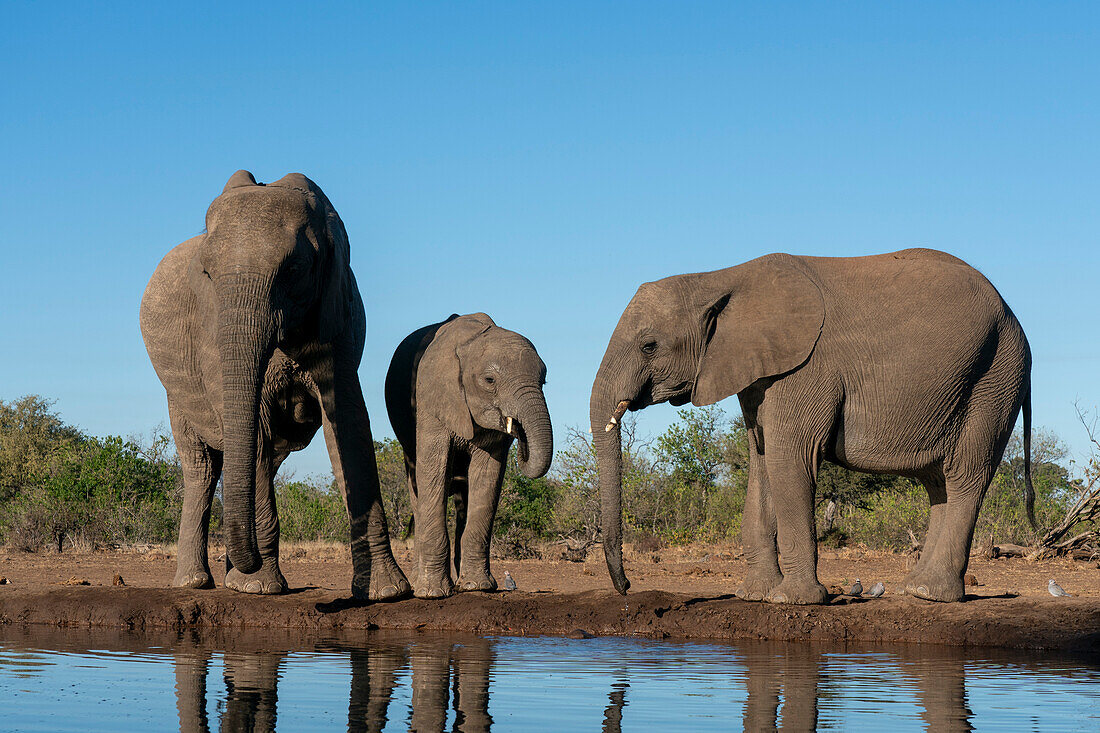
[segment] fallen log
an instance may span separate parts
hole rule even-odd
[[[1008,558],[1017,557],[1022,558],[1030,556],[1033,551],[1031,548],[1009,543],[1007,544],[996,544],[992,546],[992,558],[1004,557]]]

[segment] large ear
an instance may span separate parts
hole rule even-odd
[[[459,354],[460,349],[494,326],[489,316],[479,314],[456,317],[440,327],[431,343],[425,350],[418,366],[416,380],[416,402],[418,410],[426,410],[437,416],[451,432],[467,440],[473,439],[474,430],[473,419],[468,407],[462,382],[462,369]]]
[[[346,230],[341,219],[327,199],[323,198],[326,209],[327,232],[331,247],[327,263],[326,280],[322,285],[319,314],[319,338],[324,343],[330,342],[343,331],[351,317],[352,305],[357,289],[350,267],[350,248]]]
[[[817,286],[804,272],[798,260],[787,254],[773,254],[713,275],[724,283],[722,287],[706,296],[710,303],[703,303],[703,326],[706,339],[692,394],[692,403],[697,406],[709,405],[744,390],[758,379],[791,371],[807,361],[820,335],[824,319],[824,302]]]
[[[341,219],[333,206],[319,186],[301,173],[290,173],[268,186],[294,189],[304,192],[324,218],[326,230],[325,235],[327,252],[323,252],[322,273],[318,313],[318,332],[321,343],[330,343],[346,328],[351,317],[354,299],[357,289],[350,267],[350,248],[347,232]]]

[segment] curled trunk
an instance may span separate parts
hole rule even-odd
[[[267,359],[271,351],[272,323],[269,284],[264,278],[235,275],[219,280],[217,290],[220,303],[217,343],[223,367],[223,490],[227,556],[233,567],[245,575],[261,568],[255,526],[256,466],[258,455],[258,433],[260,389]]]
[[[622,495],[621,491],[622,465],[621,426],[617,424],[609,431],[604,430],[620,399],[615,380],[609,376],[606,356],[594,382],[590,404],[591,429],[598,463],[602,531],[605,558],[611,579],[616,590],[625,595],[630,585],[623,568],[622,547]]]
[[[544,396],[540,389],[531,387],[517,394],[516,417],[523,428],[525,450],[520,451],[519,467],[523,474],[529,478],[537,478],[545,475],[550,466],[553,454],[553,437],[550,419]]]

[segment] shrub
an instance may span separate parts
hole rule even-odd
[[[343,500],[333,481],[326,485],[317,482],[276,479],[276,504],[280,525],[280,539],[287,541],[327,541],[348,542],[350,537],[349,521]]]

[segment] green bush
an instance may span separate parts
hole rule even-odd
[[[276,479],[276,504],[280,525],[280,539],[287,541],[327,541],[348,542],[350,537],[349,522],[343,499],[332,481],[327,485],[306,481],[283,481]]]
[[[61,421],[47,401],[33,395],[9,404],[0,402],[0,493],[0,542],[31,551],[48,546],[62,552],[67,546],[92,547],[140,542],[169,542],[174,541],[182,497],[180,468],[170,452],[170,438],[159,434],[147,445],[113,436],[103,439],[86,436]]]
[[[175,541],[182,500],[181,472],[168,435],[156,435],[149,441],[89,437],[63,422],[46,399],[31,395],[9,403],[0,401],[0,543],[28,550]],[[639,441],[630,416],[622,424],[624,534],[627,540],[664,544],[733,540],[740,537],[747,479],[748,443],[744,423],[713,407],[681,410],[677,421],[653,441]],[[514,452],[509,458],[494,528],[495,546],[511,554],[530,554],[537,543],[562,536],[592,541],[599,537],[600,511],[596,458],[589,435],[570,430],[549,476],[530,480],[519,472]],[[819,471],[817,518],[823,541],[835,545],[851,542],[877,548],[901,550],[910,548],[910,532],[921,538],[927,526],[930,502],[922,485],[906,478],[853,473],[826,462]],[[310,480],[276,479],[276,501],[283,539],[293,541],[349,541],[348,519],[343,501],[330,477]],[[982,505],[976,535],[1019,544],[1036,544],[1039,534],[1028,525],[1024,508],[1022,443],[1019,434],[1013,436]],[[1033,471],[1039,526],[1048,527],[1060,521],[1082,485],[1069,474],[1066,450],[1054,435],[1037,430],[1033,438]],[[396,439],[375,442],[382,501],[392,537],[402,536],[412,516],[402,450]],[[210,527],[216,542],[221,522],[221,501],[215,496]]]

